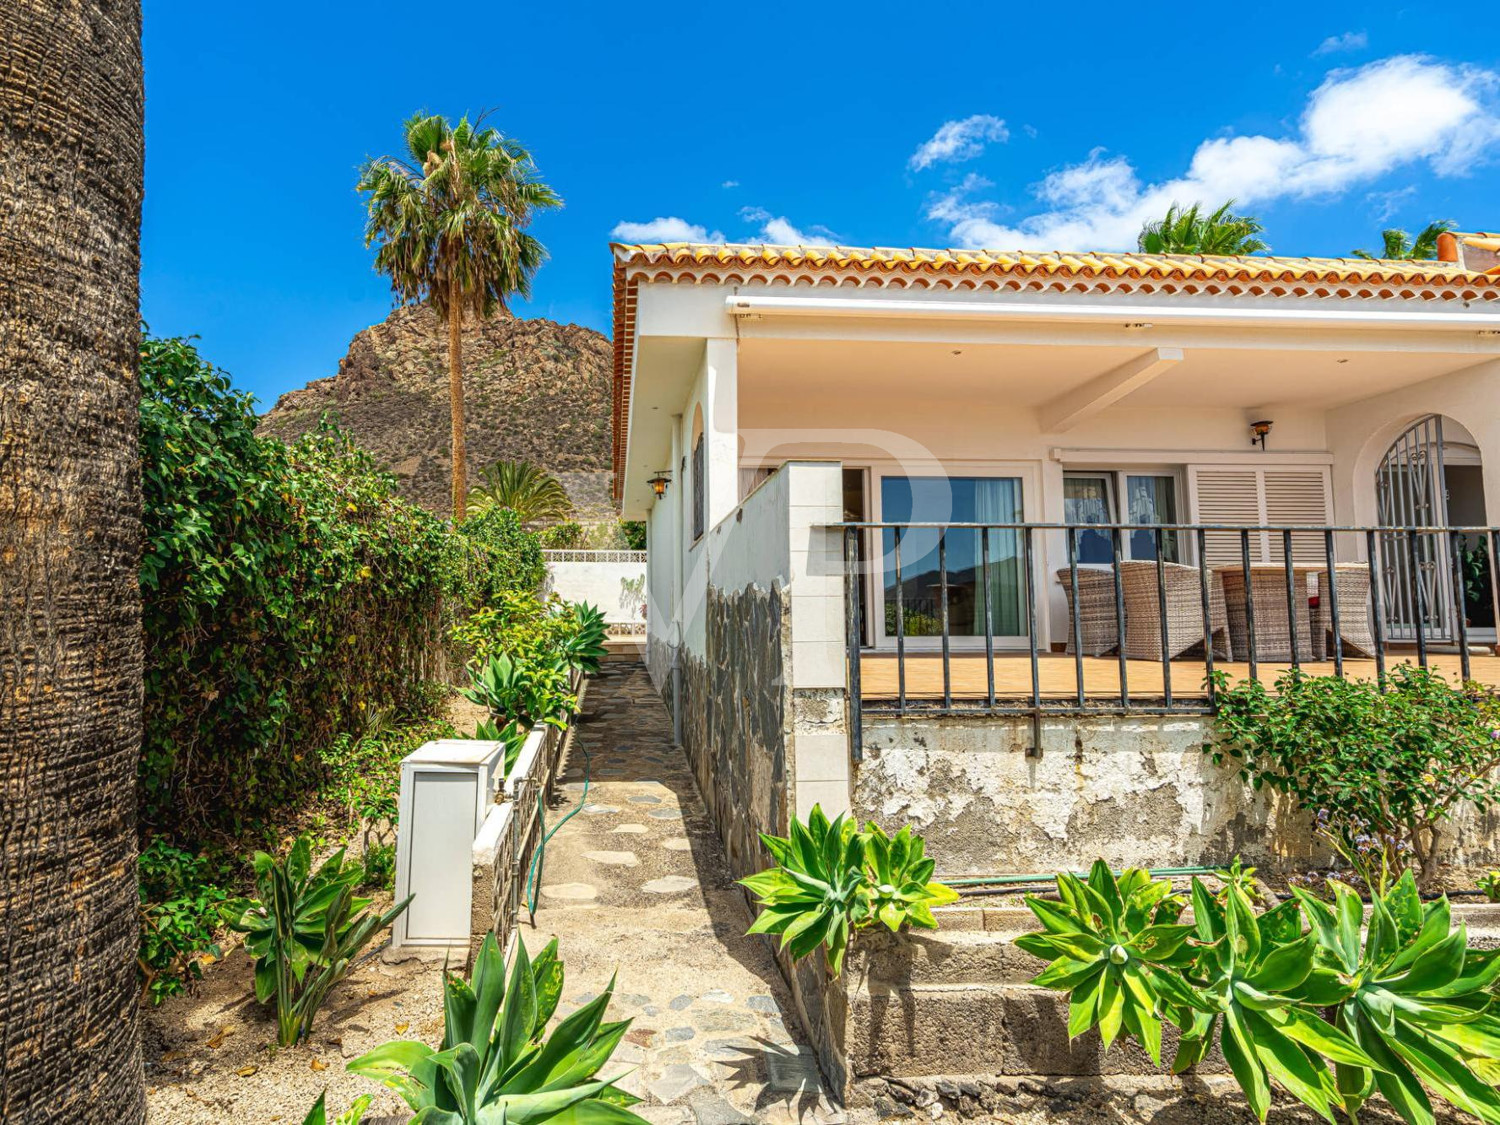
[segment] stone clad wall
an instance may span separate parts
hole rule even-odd
[[[785,679],[788,603],[779,582],[768,589],[751,586],[735,593],[710,587],[706,609],[706,654],[702,660],[689,656],[685,662],[683,740],[736,878],[767,867],[769,859],[758,838],[762,831],[784,836],[788,830],[787,797],[789,791]]]

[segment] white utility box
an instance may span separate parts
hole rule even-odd
[[[472,846],[503,780],[504,744],[498,741],[449,739],[428,742],[401,762],[395,894],[397,901],[414,893],[412,904],[393,924],[392,948],[468,946],[472,908]]]

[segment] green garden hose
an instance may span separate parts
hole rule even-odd
[[[526,894],[526,903],[529,917],[528,921],[533,927],[538,894],[537,881],[543,860],[546,844],[557,831],[584,807],[587,802],[591,778],[591,756],[587,748],[580,746],[585,762],[583,789],[578,803],[548,832],[545,823],[545,791],[539,791],[537,795],[538,808],[537,812],[541,835],[530,866]]]
[[[938,877],[937,881],[951,887],[1004,885],[1052,882],[1056,877],[1055,873],[1045,874],[1003,874],[990,876],[949,879]],[[1211,867],[1189,866],[1185,867],[1169,867],[1149,869],[1148,874],[1154,877],[1169,877],[1213,874],[1216,869]],[[1087,878],[1087,872],[1074,872],[1080,878]],[[1116,878],[1122,873],[1115,870]]]

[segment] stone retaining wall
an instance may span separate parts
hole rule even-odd
[[[909,824],[924,836],[943,876],[1083,870],[1101,856],[1116,868],[1224,864],[1236,857],[1278,871],[1302,870],[1331,862],[1331,853],[1313,836],[1309,819],[1283,797],[1253,790],[1230,768],[1215,765],[1201,747],[1213,738],[1213,720],[1205,716],[1069,716],[1045,721],[1041,755],[1029,756],[1033,728],[1027,718],[865,717],[863,761],[855,766],[853,802],[856,813],[892,831]],[[1469,867],[1500,864],[1500,810],[1481,815],[1465,807],[1445,826],[1450,864]]]

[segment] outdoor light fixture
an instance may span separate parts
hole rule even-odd
[[[1251,444],[1260,446],[1263,452],[1266,447],[1266,440],[1274,422],[1270,420],[1260,420],[1250,423],[1252,433]]]
[[[655,495],[658,499],[663,497],[670,482],[670,474],[666,471],[658,471],[658,473],[649,479],[648,483],[652,488]]]

